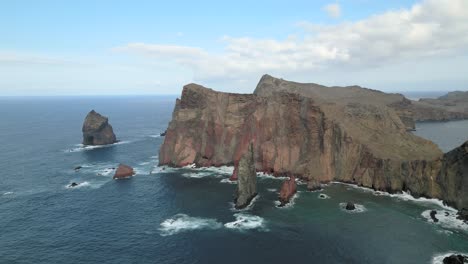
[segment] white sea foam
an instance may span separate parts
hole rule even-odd
[[[162,136],[160,134],[156,134],[154,135],[149,135],[149,137],[154,138],[159,138]]]
[[[112,144],[92,146],[80,144],[75,145],[75,147],[74,148],[65,150],[65,152],[78,152],[91,150],[100,148],[104,148],[111,147],[116,145],[127,144],[132,142],[130,141],[120,141]]]
[[[183,177],[190,178],[201,178],[209,176],[212,176],[212,173],[210,172],[200,172],[196,171],[194,172],[187,172],[182,174]]]
[[[255,204],[255,202],[259,199],[260,195],[258,194],[250,201],[249,205],[244,208],[240,209],[235,208],[235,204],[234,202],[230,202],[230,210],[234,212],[248,211],[249,210],[253,208]]]
[[[445,203],[441,200],[433,198],[426,198],[424,197],[416,198],[413,196],[408,192],[404,192],[404,191],[401,193],[391,194],[387,192],[380,191],[376,191],[370,188],[359,186],[352,184],[337,182],[333,182],[331,183],[337,184],[341,184],[346,185],[355,189],[358,189],[363,191],[370,192],[375,195],[378,196],[386,196],[406,201],[411,201],[419,203],[428,204],[434,204],[439,206],[440,207],[446,209],[444,210],[454,211],[456,212],[457,210],[444,204]]]
[[[279,191],[275,188],[268,188],[267,191],[272,192],[276,192]]]
[[[221,180],[220,183],[237,184],[237,181],[232,181],[228,178],[225,178]]]
[[[12,192],[6,192],[2,194],[6,196],[7,195],[11,195],[15,193]]]
[[[77,189],[85,187],[91,187],[91,184],[87,181],[83,181],[85,182],[77,183],[79,184],[73,187],[72,188],[71,183],[65,186],[65,188],[70,189]]]
[[[283,206],[279,206],[281,205],[281,202],[279,201],[274,201],[274,203],[277,208],[282,208],[280,209],[286,208],[290,208],[294,207],[295,203],[297,198],[299,198],[300,192],[301,191],[297,191],[291,198],[288,203]]]
[[[257,172],[257,177],[260,179],[269,179],[280,180],[284,180],[289,179],[289,177],[281,176],[277,176],[279,177],[272,175],[274,174],[270,174],[262,172]]]
[[[464,220],[457,219],[457,212],[455,212],[451,210],[434,210],[438,213],[434,217],[439,220],[438,222],[434,222],[430,215],[431,210],[427,210],[421,213],[421,214],[428,222],[441,226],[442,228],[453,229],[461,230],[467,232],[468,232],[468,224],[463,221]]]
[[[261,217],[259,216],[242,213],[236,213],[234,215],[236,219],[235,221],[226,223],[225,222],[224,226],[229,229],[234,229],[240,231],[244,231],[249,230],[256,229],[264,231],[268,231],[267,230],[265,226],[265,220]]]
[[[452,252],[447,252],[449,253],[438,254],[434,255],[431,263],[434,264],[443,264],[443,260],[444,258],[454,254],[468,256],[468,253]]]
[[[346,212],[349,213],[361,213],[367,211],[367,209],[364,205],[355,203],[355,205],[354,203],[355,209],[353,210],[347,210],[346,207],[347,203],[340,203],[339,205],[341,210]]]
[[[328,194],[320,193],[318,196],[319,199],[330,199],[330,196],[326,195]]]
[[[171,218],[167,219],[160,224],[159,232],[161,236],[166,236],[173,235],[178,233],[196,230],[205,229],[217,229],[222,227],[222,224],[215,219],[195,217],[192,217],[185,214],[177,214]]]
[[[114,168],[103,168],[105,169],[100,169],[96,170],[96,175],[101,176],[108,176],[114,173],[116,169]]]

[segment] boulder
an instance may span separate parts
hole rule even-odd
[[[296,184],[295,177],[293,176],[291,176],[288,180],[284,181],[281,187],[280,193],[279,195],[280,207],[284,206],[289,203],[291,198],[293,197],[297,190],[297,186]]]
[[[240,209],[244,208],[249,205],[252,199],[257,195],[256,184],[257,180],[256,177],[255,160],[253,148],[253,144],[250,144],[246,152],[242,156],[237,166],[238,173],[237,176],[237,182],[238,180],[235,202],[235,208]]]
[[[351,202],[347,202],[345,209],[348,210],[355,210],[356,209],[355,205]]]
[[[466,256],[458,254],[454,254],[449,256],[448,256],[443,259],[443,264],[461,264],[468,263],[468,256]]]
[[[76,171],[77,171],[81,169],[82,167],[83,166],[78,166],[73,169]]]
[[[437,223],[439,221],[436,217],[437,211],[433,210],[431,210],[430,215],[430,216],[433,221],[433,222]]]
[[[318,191],[322,189],[321,186],[320,182],[314,179],[312,179],[308,181],[307,185],[307,189],[310,191]]]
[[[163,131],[165,132],[160,133],[161,138],[162,137],[166,136],[167,132],[167,130]]]
[[[88,113],[83,124],[82,130],[83,134],[83,145],[103,145],[112,144],[117,142],[115,134],[114,134],[112,126],[108,122],[108,118],[101,115],[93,110]]]
[[[130,177],[134,175],[135,174],[133,168],[127,165],[123,164],[119,164],[119,165],[113,177],[115,179],[121,179]]]
[[[464,208],[462,208],[457,214],[457,218],[466,222],[468,222],[468,209]]]
[[[72,182],[71,185],[70,183],[68,187],[72,187],[70,188],[75,187],[79,185],[75,182]]]

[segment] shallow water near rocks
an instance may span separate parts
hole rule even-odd
[[[436,223],[427,218],[427,210],[437,210],[444,213],[447,209],[431,201],[414,201],[403,196],[390,196],[342,184],[330,184],[321,192],[308,192],[303,184],[297,187],[300,193],[292,206],[277,208],[275,204],[282,181],[266,176],[258,177],[259,196],[248,210],[232,211],[231,205],[236,184],[225,184],[232,169],[157,168],[158,150],[164,138],[155,136],[165,130],[171,116],[175,98],[161,97],[96,97],[58,98],[0,98],[0,112],[9,114],[0,115],[0,165],[2,172],[0,176],[0,263],[237,263],[314,263],[429,263],[450,252],[468,252],[468,231],[455,224],[453,214]],[[126,143],[102,148],[78,149],[81,139],[81,125],[86,114],[91,108],[108,117],[119,140]],[[133,166],[138,174],[134,178],[123,180],[112,180],[113,170],[121,162]],[[340,203],[351,201],[364,207],[363,212],[349,213],[340,208]],[[72,182],[80,183],[79,188],[66,188]],[[431,132],[436,133],[437,126],[432,123]],[[450,141],[453,137],[444,137],[439,140]],[[320,199],[319,194],[325,194],[328,199]],[[83,167],[75,172],[77,166]]]

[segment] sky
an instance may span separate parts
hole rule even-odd
[[[314,1],[306,0],[270,1],[257,0],[215,1],[137,1],[82,0],[78,1],[26,0],[0,1],[0,96],[51,95],[180,95],[183,85],[193,82],[221,91],[251,93],[263,74],[300,82],[309,82],[327,85],[357,85],[389,92],[451,90],[468,90],[468,0],[425,0],[417,1],[395,0],[391,1],[369,0]]]

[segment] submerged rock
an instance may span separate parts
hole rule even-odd
[[[297,190],[297,186],[296,183],[294,175],[293,177],[292,175],[289,179],[284,181],[281,188],[279,196],[280,206],[279,204],[280,207],[284,206],[289,203],[291,198],[293,197]]]
[[[356,208],[354,204],[355,203],[349,202],[347,202],[345,209],[348,210],[355,210]]]
[[[119,164],[119,165],[113,177],[113,179],[118,179],[127,178],[132,176],[135,174],[133,168],[127,165],[123,164]]]
[[[117,142],[115,134],[114,134],[112,126],[108,122],[108,118],[101,115],[93,110],[86,116],[82,129],[83,135],[83,145],[103,145],[112,144]]]
[[[249,205],[251,201],[257,194],[256,185],[257,181],[256,177],[255,160],[253,148],[253,144],[250,144],[248,148],[246,153],[241,157],[237,166],[238,168],[237,180],[238,180],[236,197],[235,200],[235,208],[240,209],[244,208]]]
[[[162,137],[166,136],[167,132],[167,130],[163,131],[165,132],[160,133],[161,138]]]
[[[437,211],[433,210],[431,210],[430,215],[430,216],[433,221],[434,222],[436,223],[440,220],[436,218]]]
[[[71,182],[73,183],[69,184],[68,188],[69,186],[70,188],[78,186],[80,184],[75,183],[77,182]]]
[[[454,254],[444,258],[443,260],[443,264],[461,264],[468,263],[468,256],[466,256],[458,254]]]
[[[76,171],[77,171],[81,169],[82,167],[83,166],[78,166],[73,169]]]

